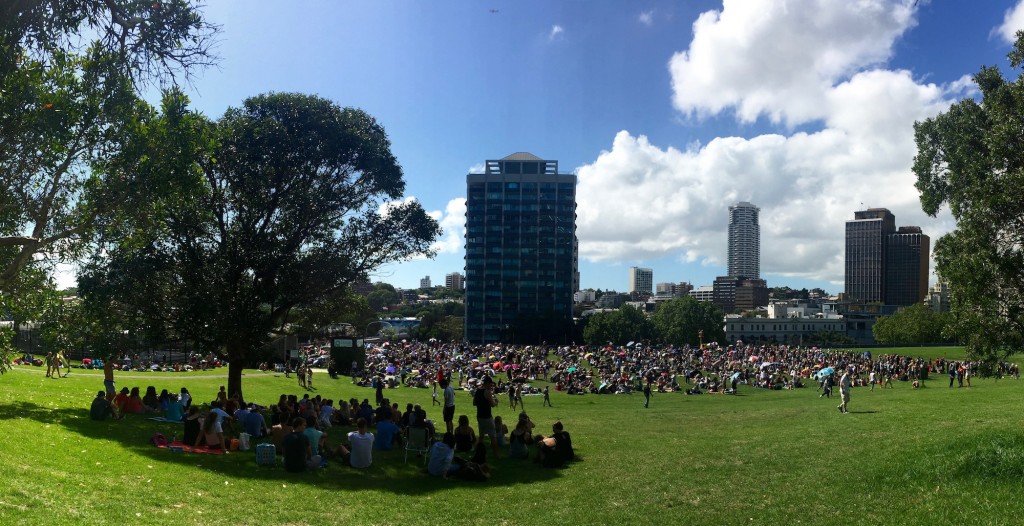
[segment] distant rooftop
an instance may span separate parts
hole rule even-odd
[[[526,152],[516,152],[499,160],[504,161],[542,161],[542,159],[530,153]]]

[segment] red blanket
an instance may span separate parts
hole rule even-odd
[[[219,455],[226,454],[224,450],[219,448],[213,449],[203,446],[196,447],[187,445],[179,441],[177,441],[167,445],[157,446],[162,449],[180,448],[181,451],[192,453],[211,454],[215,454]]]

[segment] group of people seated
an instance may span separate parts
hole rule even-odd
[[[148,386],[145,395],[140,395],[140,388],[136,386],[131,388],[124,387],[114,396],[112,400],[108,400],[104,391],[99,391],[91,406],[90,413],[92,420],[102,420],[109,417],[120,419],[127,414],[161,414],[166,420],[180,422],[184,420],[186,411],[190,407],[192,398],[186,387],[182,387],[180,393],[172,393],[164,388],[158,396],[155,386]]]

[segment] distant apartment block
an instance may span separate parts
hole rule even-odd
[[[636,292],[648,294],[651,294],[653,289],[653,270],[649,268],[630,267],[629,272],[629,292],[632,293]]]
[[[693,297],[699,301],[703,301],[712,302],[714,299],[714,285],[704,285],[695,288],[689,292],[689,296]]]
[[[464,289],[464,276],[460,273],[456,272],[452,273],[446,274],[445,281],[445,288],[450,290],[461,291]]]
[[[693,289],[693,285],[687,282],[673,283],[664,283],[657,283],[655,287],[656,296],[682,297],[688,295]]]
[[[431,279],[429,276],[425,276],[425,277],[420,279],[419,286],[419,288],[423,289],[432,288]]]
[[[574,293],[574,303],[592,303],[596,301],[596,291],[593,289],[587,289],[583,290],[580,290]]]

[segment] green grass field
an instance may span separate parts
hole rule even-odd
[[[527,411],[545,432],[560,417],[583,460],[560,470],[546,470],[530,462],[501,459],[494,463],[494,476],[486,483],[441,480],[421,473],[418,463],[403,464],[401,450],[375,454],[374,467],[362,472],[333,463],[320,472],[297,475],[255,465],[253,452],[234,452],[225,456],[176,454],[148,444],[154,431],[170,436],[176,427],[131,416],[122,421],[92,422],[86,408],[102,385],[101,373],[76,369],[65,379],[45,379],[43,368],[19,367],[0,378],[0,459],[5,473],[0,488],[0,524],[638,524],[656,522],[673,524],[1019,524],[1019,503],[1024,484],[1024,437],[1018,413],[1024,393],[1024,381],[975,379],[973,389],[948,389],[946,378],[932,379],[919,391],[900,381],[890,390],[854,388],[849,415],[836,411],[837,399],[820,399],[813,388],[770,392],[741,386],[740,396],[659,394],[645,411],[641,395],[570,396],[552,392],[554,408],[541,408],[541,397],[526,397]],[[188,375],[141,373],[118,375],[117,386],[188,387],[198,400],[212,399],[223,379],[212,375],[222,370]],[[248,370],[244,382],[247,398],[269,404],[282,393],[300,393],[294,379]],[[373,391],[322,375],[316,376],[317,393],[330,398],[373,398]],[[429,389],[386,390],[392,401],[423,403],[432,419]],[[456,414],[473,414],[468,395],[460,391]],[[503,402],[497,412],[509,422],[515,418]],[[349,430],[334,428],[332,443]],[[951,359],[962,350],[948,349]],[[892,351],[916,355],[913,349]]]

